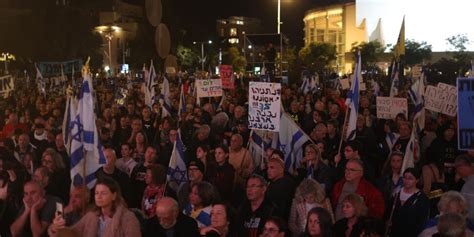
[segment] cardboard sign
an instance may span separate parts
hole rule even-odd
[[[280,127],[280,117],[281,95],[281,84],[279,83],[253,82],[249,82],[249,113],[248,117],[249,123],[249,129],[265,130],[270,131],[279,131]]]
[[[406,118],[408,115],[408,110],[407,99],[405,98],[383,97],[378,96],[380,97],[376,97],[377,118],[386,119],[393,119],[395,118],[397,114],[401,113],[405,114]]]
[[[431,86],[427,86],[425,93],[425,108],[435,112],[442,113],[451,116],[455,116],[457,112],[457,92],[456,87],[443,83],[439,83],[437,87]]]
[[[234,82],[233,69],[231,65],[220,65],[219,69],[220,77],[222,81],[222,87],[225,89],[234,89]]]
[[[5,75],[7,76],[0,77],[0,93],[4,94],[14,90],[14,81],[12,76],[10,75]]]
[[[197,94],[198,98],[209,97],[217,97],[222,96],[223,93],[222,88],[222,81],[219,79],[207,79],[203,80],[196,80],[196,84]]]
[[[457,106],[458,112],[458,146],[459,150],[474,150],[474,87],[474,78],[457,78],[458,102]]]
[[[43,77],[45,77],[56,76],[61,75],[61,67],[62,69],[64,74],[69,74],[73,72],[73,71],[78,72],[80,72],[82,67],[82,61],[81,59],[77,59],[75,60],[66,61],[60,62],[40,62],[38,65],[39,68]]]

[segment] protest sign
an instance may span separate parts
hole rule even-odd
[[[458,146],[459,150],[474,150],[474,86],[474,78],[457,78],[458,100]]]
[[[231,65],[220,65],[219,69],[220,77],[222,81],[222,87],[225,89],[234,89],[234,84],[233,69]]]
[[[80,72],[82,67],[82,61],[81,59],[77,59],[75,60],[66,61],[60,62],[40,62],[38,65],[39,68],[43,77],[45,77],[56,76],[61,75],[61,67],[62,69],[64,74],[69,74],[73,72],[73,70],[76,72]]]
[[[378,96],[380,97],[376,97],[377,118],[386,119],[393,119],[395,118],[397,114],[401,113],[405,114],[406,118],[408,116],[408,112],[407,99],[405,98],[383,97]]]
[[[223,93],[222,88],[222,81],[219,79],[207,79],[203,80],[196,80],[196,84],[197,94],[198,98],[209,97],[217,97],[222,96]]]
[[[340,83],[343,90],[350,89],[350,86],[349,79],[345,78],[344,79],[340,79]]]
[[[280,125],[280,117],[281,95],[281,83],[249,82],[249,113],[248,117],[249,121],[249,129],[254,129],[272,131],[279,131]]]
[[[435,112],[442,113],[451,116],[455,116],[457,112],[457,94],[456,87],[443,83],[439,83],[437,87],[431,86],[427,86],[425,93],[425,108]]]
[[[0,93],[3,94],[7,93],[14,90],[14,81],[12,76],[10,75],[5,75],[7,76],[0,77]]]

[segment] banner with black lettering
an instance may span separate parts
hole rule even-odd
[[[62,69],[64,74],[71,74],[73,71],[77,73],[77,72],[81,72],[82,64],[82,60],[80,59],[76,59],[72,60],[59,62],[40,62],[38,65],[39,68],[43,77],[48,77],[57,76],[61,75],[61,67]]]
[[[248,116],[249,124],[249,129],[254,129],[272,131],[278,132],[280,128],[281,90],[281,84],[279,83],[253,82],[249,82],[249,112]]]
[[[12,76],[10,75],[5,75],[7,76],[0,77],[0,93],[5,95],[14,90],[14,80]]]

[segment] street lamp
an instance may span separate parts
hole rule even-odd
[[[108,43],[108,58],[110,71],[113,72],[112,56],[111,43],[111,42],[114,37],[114,33],[117,33],[121,31],[122,29],[121,27],[113,25],[102,25],[104,26],[100,26],[96,27],[96,31],[100,34],[104,36]]]
[[[280,34],[281,18],[281,0],[278,0],[277,15],[277,33]]]
[[[204,71],[204,65],[206,58],[205,60],[204,53],[204,44],[212,44],[212,42],[213,41],[209,40],[206,42],[207,41],[198,42],[194,41],[193,43],[194,45],[199,44],[201,44],[201,57],[200,62],[201,60],[202,71]]]

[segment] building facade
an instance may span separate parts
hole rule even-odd
[[[354,44],[368,41],[368,37],[366,29],[365,18],[360,25],[356,24],[356,2],[350,2],[348,3],[344,3],[315,8],[307,11],[303,20],[305,25],[304,27],[305,37],[305,46],[315,42],[324,42],[332,44],[336,46],[337,58],[334,67],[338,72],[347,73],[352,71],[353,63],[352,56],[349,54]]]

